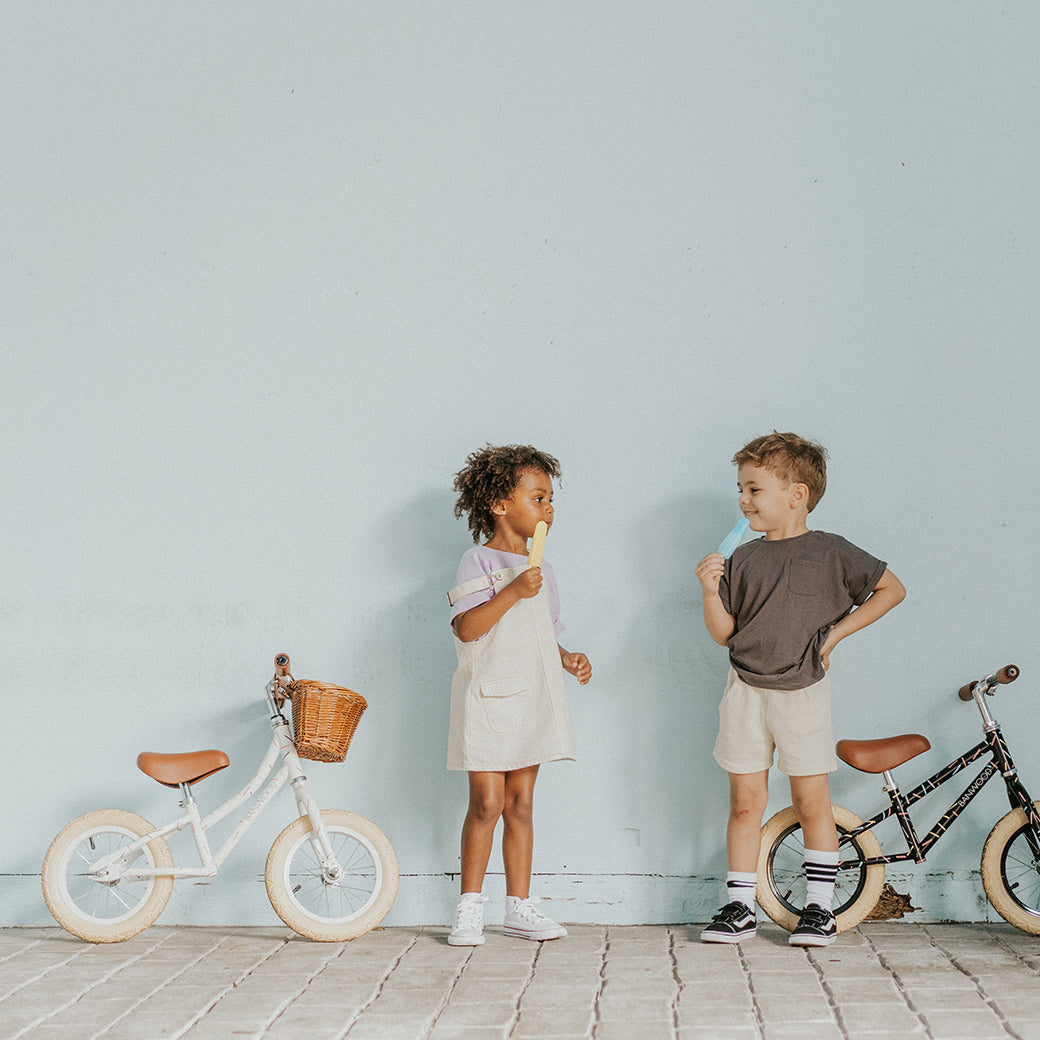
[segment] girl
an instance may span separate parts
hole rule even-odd
[[[574,744],[564,682],[564,670],[584,685],[591,679],[591,667],[584,653],[569,653],[557,644],[560,626],[557,588],[551,567],[527,567],[527,543],[538,521],[553,522],[552,479],[561,473],[558,460],[529,446],[488,447],[472,454],[455,478],[456,518],[466,513],[475,543],[487,538],[463,556],[449,601],[458,666],[452,681],[448,769],[469,771],[469,804],[462,834],[461,896],[448,942],[452,945],[481,945],[484,941],[482,887],[497,823],[502,818],[506,897],[505,935],[539,941],[563,937],[567,930],[541,913],[529,897],[533,841],[532,813],[533,791],[540,762],[574,758]]]

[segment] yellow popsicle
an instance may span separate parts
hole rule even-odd
[[[546,537],[548,531],[548,527],[545,521],[539,521],[536,525],[534,533],[531,540],[528,562],[529,567],[540,567],[542,562]]]

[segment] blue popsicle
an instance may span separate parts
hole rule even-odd
[[[733,553],[748,529],[749,525],[749,521],[747,517],[742,517],[723,541],[719,547],[718,551],[725,559],[729,559]]]

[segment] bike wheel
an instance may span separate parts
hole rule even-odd
[[[1025,812],[1021,809],[1015,809],[1006,814],[995,826],[985,842],[981,863],[982,881],[988,900],[1006,921],[1029,934],[1040,934],[1040,860],[1033,850],[1040,838],[1028,822]],[[1040,810],[1040,800],[1033,805]]]
[[[103,857],[122,849],[155,829],[148,821],[131,812],[107,809],[90,812],[70,822],[55,838],[47,852],[42,869],[42,882],[44,898],[55,920],[67,931],[90,942],[105,943],[124,941],[149,927],[163,911],[171,895],[174,880],[171,875],[139,879],[118,878],[104,881],[95,880],[90,871],[91,866]],[[142,848],[128,866],[153,868],[174,866],[172,856],[165,839],[155,838]]]
[[[774,922],[791,932],[796,927],[805,904],[804,848],[800,825],[793,807],[787,807],[773,816],[763,827],[758,868],[757,901],[764,911]],[[861,862],[837,873],[833,907],[839,933],[857,926],[876,905],[884,884],[884,866],[880,864],[868,866]],[[875,836],[869,830],[841,847],[841,857],[847,859],[853,850],[860,861],[881,856],[881,847]],[[839,838],[863,824],[861,820],[843,806],[831,805]]]
[[[323,810],[321,814],[332,848],[342,869],[342,877],[332,882],[323,877],[320,858],[312,844],[313,829],[309,817],[302,816],[284,829],[271,847],[265,873],[267,892],[272,905],[283,922],[299,934],[317,941],[339,942],[356,938],[379,924],[390,909],[398,888],[398,864],[391,843],[376,826],[365,818],[344,810]]]

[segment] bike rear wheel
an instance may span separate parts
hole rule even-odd
[[[165,907],[173,889],[173,876],[133,879],[114,876],[113,880],[99,881],[89,869],[104,857],[118,852],[155,829],[148,821],[133,813],[121,810],[107,809],[90,812],[70,822],[53,841],[45,857],[42,872],[43,895],[56,922],[71,933],[90,942],[107,943],[125,941],[153,924]],[[166,841],[155,837],[140,849],[124,869],[172,867],[173,859]]]
[[[805,904],[804,847],[801,828],[793,807],[787,807],[773,816],[763,827],[758,868],[757,900],[764,911],[774,922],[791,932],[796,927]],[[833,908],[839,933],[855,927],[871,912],[880,897],[884,883],[884,864],[866,865],[861,860],[882,856],[881,847],[875,836],[868,830],[840,848],[840,860],[847,860],[855,856],[860,862],[838,872],[835,886]],[[851,812],[839,805],[831,805],[839,838],[862,826],[862,821]]]
[[[1015,809],[1006,814],[994,827],[984,845],[981,863],[981,872],[984,889],[991,904],[1006,921],[1029,934],[1040,934],[1040,856],[1036,855],[1040,847],[1040,835],[1035,832],[1022,809]],[[1040,811],[1040,800],[1033,805]]]
[[[283,922],[299,934],[317,941],[339,942],[356,938],[380,923],[390,909],[396,895],[399,877],[396,856],[389,840],[373,823],[358,815],[344,810],[322,810],[321,816],[333,850],[342,870],[341,878],[330,880],[323,875],[320,858],[312,842],[314,835],[309,817],[302,816],[284,829],[272,845],[265,870],[266,886],[271,904]]]

